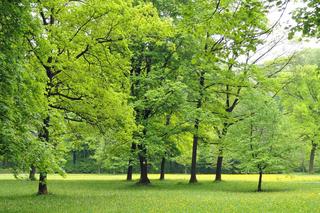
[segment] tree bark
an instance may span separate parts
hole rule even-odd
[[[47,185],[47,173],[43,171],[40,171],[39,184],[38,191],[38,195],[44,195],[48,194]],[[39,135],[39,137],[47,142],[49,142],[49,132],[48,128],[49,126],[50,118],[48,115],[48,117],[44,119],[44,125],[42,130]]]
[[[259,172],[259,176],[258,189],[257,191],[260,192],[262,191],[262,177],[263,173],[261,169]]]
[[[38,195],[44,195],[48,194],[47,185],[47,173],[45,172],[40,172],[39,183],[38,191]]]
[[[196,171],[197,152],[198,139],[198,135],[194,135],[193,138],[192,156],[191,171],[191,176],[189,182],[190,183],[195,183],[197,182]]]
[[[127,171],[127,176],[126,180],[129,181],[133,180],[132,179],[133,166],[130,164],[132,164],[132,160],[130,158],[129,163],[129,165]]]
[[[216,173],[215,180],[216,181],[221,181],[222,179],[222,168],[223,156],[221,156],[219,155],[217,159]]]
[[[75,149],[74,151],[73,149],[72,154],[73,165],[76,165],[77,155]]]
[[[139,153],[140,169],[140,179],[138,183],[143,184],[149,184],[150,182],[149,178],[148,177],[148,172],[147,159],[143,156],[140,154]]]
[[[221,181],[222,179],[222,174],[223,152],[223,148],[220,143],[218,158],[217,157],[216,172],[215,181]],[[223,126],[222,132],[218,131],[218,134],[219,138],[221,144],[227,133],[228,129],[230,125],[230,124],[225,122]]]
[[[192,154],[191,171],[191,176],[189,182],[190,183],[195,183],[197,182],[196,173],[197,173],[196,169],[197,153],[197,149],[199,137],[199,129],[200,121],[198,116],[195,120],[194,127],[195,133],[194,131],[193,140]],[[197,107],[195,108],[199,109],[202,107],[202,103],[203,99],[204,91],[205,77],[204,79],[205,72],[203,71],[200,72],[199,81],[200,90],[199,93],[199,97],[197,101]],[[207,43],[205,48],[206,49],[207,47]]]
[[[30,169],[29,176],[29,180],[34,181],[36,180],[35,175],[36,171],[36,167],[33,165],[32,164]]]
[[[309,172],[310,174],[314,173],[314,167],[315,153],[317,148],[317,144],[315,144],[312,140],[312,146],[310,154],[309,165]]]
[[[148,167],[146,155],[146,147],[140,144],[139,146],[138,144],[139,151],[140,149],[138,156],[139,156],[140,168],[140,179],[138,183],[143,184],[149,184],[150,182],[149,178],[148,177]]]
[[[165,157],[163,157],[161,162],[160,175],[160,180],[164,180],[165,178],[165,170],[164,172],[165,166],[165,159],[166,161]]]
[[[163,157],[162,158],[161,162],[160,175],[160,180],[164,180],[165,178],[165,163],[166,159],[165,157],[167,153],[165,152]],[[171,115],[172,113],[166,115],[166,120],[165,125],[168,126],[170,125]]]
[[[134,160],[132,155],[133,155],[136,149],[136,144],[133,142],[131,145],[131,155],[129,159],[127,172],[127,176],[126,180],[129,181],[133,180],[132,179],[133,167],[132,162],[133,164],[133,160]]]

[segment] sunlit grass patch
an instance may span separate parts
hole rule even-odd
[[[318,212],[320,200],[320,175],[265,175],[263,185],[264,192],[256,193],[258,175],[223,175],[223,181],[217,184],[213,180],[215,175],[198,175],[199,184],[188,184],[189,175],[177,174],[166,174],[167,181],[158,181],[159,175],[155,174],[150,175],[152,183],[149,187],[136,185],[135,181],[129,182],[125,181],[125,175],[68,174],[65,178],[55,175],[49,175],[48,185],[50,196],[36,196],[37,182],[22,180],[15,180],[12,175],[0,175],[0,212],[66,212]],[[134,177],[136,181],[139,176],[135,173]]]

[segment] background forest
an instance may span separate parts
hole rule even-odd
[[[260,173],[260,184],[263,173],[318,172],[320,168],[316,161],[319,142],[320,101],[320,49],[308,49],[263,61],[264,56],[279,44],[280,38],[270,43],[266,39],[277,29],[281,14],[275,23],[270,23],[267,17],[271,10],[285,11],[289,1],[267,0],[196,0],[111,0],[1,0],[0,5],[0,158],[2,171],[9,169],[17,176],[22,173],[30,173],[30,179],[36,179],[35,174],[39,172],[39,194],[47,194],[47,173],[126,173],[128,180],[132,180],[132,173],[140,173],[139,184],[150,184],[148,173],[159,173],[159,179],[165,179],[165,173],[190,173],[190,183],[197,183],[197,173],[215,174],[215,181],[221,181],[224,173]],[[297,41],[308,37],[320,38],[320,2],[309,0],[291,14],[296,23],[287,27],[288,33],[284,36]]]

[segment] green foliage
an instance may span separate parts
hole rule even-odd
[[[289,39],[293,37],[295,33],[300,32],[301,32],[303,36],[319,38],[320,36],[320,4],[318,0],[305,0],[303,1],[307,4],[301,8],[296,9],[293,14],[293,19],[298,23],[294,26],[293,26],[289,35]]]
[[[284,171],[284,169],[290,169],[291,163],[290,153],[297,148],[297,144],[294,143],[295,139],[290,131],[291,127],[286,118],[282,115],[278,104],[268,95],[258,91],[253,91],[243,97],[243,105],[234,113],[247,114],[247,115],[244,119],[231,127],[229,132],[228,139],[230,144],[232,156],[239,161],[243,172],[270,171]]]
[[[315,145],[319,144],[319,100],[319,91],[320,87],[319,80],[319,71],[317,66],[313,65],[307,65],[301,66],[299,65],[290,70],[292,83],[285,87],[283,93],[285,105],[293,118],[293,121],[297,126],[296,130],[300,137],[300,140],[309,145],[310,144]]]
[[[130,164],[137,166],[137,155],[142,164],[156,168],[162,158],[187,166],[196,153],[191,150],[197,148],[199,140],[198,159],[201,166],[211,169],[216,156],[227,158],[225,165],[235,171],[239,168],[243,171],[266,170],[278,172],[299,163],[291,158],[305,154],[304,141],[312,141],[312,145],[317,145],[319,140],[319,61],[319,50],[305,50],[293,58],[281,58],[258,67],[251,57],[264,42],[261,36],[269,33],[267,14],[271,8],[284,8],[287,1],[229,0],[219,1],[151,0],[147,1],[133,0],[116,0],[112,1],[96,0],[72,1],[65,0],[13,1],[4,0],[0,4],[0,93],[0,159],[10,161],[17,172],[27,170],[32,165],[42,172],[64,174],[64,164],[69,158],[67,153],[88,150],[91,156],[81,163],[79,171],[90,171],[94,168],[118,171]],[[309,1],[308,7],[315,10],[299,10],[293,15],[299,24],[293,31],[303,31],[305,35],[318,37],[318,1]],[[86,170],[89,163],[95,164]]]
[[[43,106],[45,102],[41,97],[43,85],[38,82],[39,78],[34,70],[29,67],[28,62],[29,56],[27,52],[27,48],[24,42],[24,36],[27,31],[32,30],[37,30],[33,24],[30,12],[29,1],[1,1],[0,6],[0,26],[1,30],[0,37],[0,44],[1,48],[0,55],[0,144],[0,156],[12,163],[16,171],[24,167],[28,167],[31,159],[30,153],[35,149],[39,148],[37,143],[36,130],[42,125],[39,121],[44,115],[44,110]]]

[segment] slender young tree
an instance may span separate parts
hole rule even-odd
[[[262,91],[251,91],[243,96],[243,103],[235,113],[248,113],[248,115],[245,119],[230,127],[230,131],[226,138],[233,145],[230,145],[234,157],[239,160],[243,171],[253,171],[258,173],[259,175],[257,191],[262,192],[262,186],[263,174],[267,171],[277,171],[286,169],[292,164],[288,163],[291,161],[289,154],[297,147],[297,143],[291,142],[294,140],[287,124],[286,118],[283,116],[278,103],[269,95]]]

